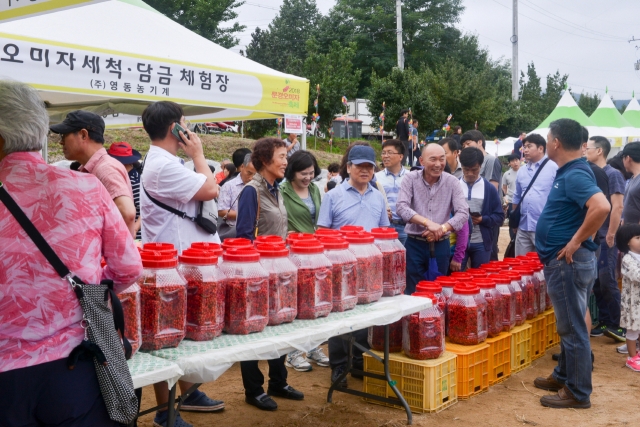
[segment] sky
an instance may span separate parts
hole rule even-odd
[[[640,0],[518,0],[519,69],[526,72],[528,62],[533,62],[544,86],[546,75],[558,71],[562,74],[569,74],[568,83],[574,94],[585,93],[596,93],[603,96],[607,87],[613,99],[629,99],[636,88],[640,99],[640,71],[635,71],[634,63],[640,60]],[[463,0],[465,9],[457,26],[464,32],[478,35],[480,44],[489,51],[493,59],[511,59],[512,11],[513,0]],[[277,14],[283,0],[249,0],[237,10],[239,15],[238,22],[248,27],[240,36],[241,44],[231,49],[237,52],[249,42],[256,27],[265,28]],[[320,13],[327,14],[336,0],[316,0]],[[628,42],[635,38],[637,42]]]

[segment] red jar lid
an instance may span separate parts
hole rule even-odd
[[[192,248],[184,250],[178,258],[180,263],[198,265],[212,265],[217,264],[218,260],[217,254],[211,251],[208,251]]]
[[[539,254],[536,252],[530,252],[526,253],[526,256],[533,259],[538,260],[539,260]]]
[[[243,238],[229,238],[224,240],[222,244],[222,250],[226,251],[231,248],[249,248],[253,247],[253,243],[249,239]]]
[[[274,235],[264,235],[262,236],[257,236],[254,240],[254,245],[263,244],[270,244],[282,245],[286,244],[282,237]]]
[[[398,233],[395,228],[387,227],[380,227],[371,229],[371,233],[375,238],[380,239],[391,240],[398,239]]]
[[[140,254],[142,262],[144,268],[171,268],[177,266],[177,260],[174,255],[169,252],[165,252],[146,250],[142,250]]]
[[[349,248],[349,244],[344,238],[340,237],[320,237],[318,240],[320,241],[326,250],[336,250],[347,249]]]
[[[487,266],[482,266],[481,269],[490,273],[500,273],[506,270],[503,267],[486,265]]]
[[[469,273],[472,277],[474,279],[478,279],[487,278],[489,275],[489,273],[485,271],[481,271],[479,272],[475,272]]]
[[[195,242],[191,244],[191,249],[203,250],[205,251],[212,252],[217,256],[221,256],[223,252],[223,250],[220,244],[216,243],[206,242]]]
[[[286,243],[291,246],[294,242],[304,240],[315,240],[315,236],[313,234],[307,233],[292,233],[287,236],[287,238]]]
[[[316,238],[325,237],[342,237],[343,234],[338,230],[326,228],[318,228],[315,233]]]
[[[314,239],[312,240],[302,240],[294,241],[291,247],[292,253],[305,254],[324,253],[324,246],[318,240]]]
[[[450,274],[450,277],[454,278],[459,281],[464,281],[473,279],[471,278],[473,277],[469,274],[465,272],[454,272]]]
[[[457,284],[458,282],[457,280],[451,277],[447,276],[440,276],[435,279],[435,281],[446,287],[451,287]]]
[[[516,258],[509,257],[502,259],[502,263],[506,264],[507,265],[519,265],[523,262],[522,261]]]
[[[506,271],[500,274],[507,277],[512,280],[520,280],[523,274],[517,271],[511,270],[510,271]]]
[[[227,261],[242,262],[259,262],[260,254],[252,247],[246,247],[232,248],[224,252],[223,256],[223,260]],[[228,240],[230,239],[226,239],[225,242]]]
[[[421,281],[417,283],[416,288],[417,291],[424,292],[441,293],[442,291],[442,284],[440,283],[428,281]]]
[[[364,231],[364,227],[360,226],[352,225],[346,225],[341,227],[340,227],[339,231],[344,234],[344,233],[355,232],[359,232]]]
[[[475,286],[471,286],[458,285],[454,286],[453,291],[456,294],[467,295],[471,295],[479,293],[479,288]]]
[[[351,244],[367,244],[374,243],[374,236],[370,233],[362,231],[357,233],[353,232],[349,232],[344,235],[345,239]]]
[[[260,256],[266,258],[273,258],[288,257],[289,251],[284,244],[284,241],[280,245],[272,244],[260,244],[256,245],[256,249]]]
[[[527,266],[520,266],[516,268],[514,268],[511,270],[521,274],[522,275],[533,275],[534,271],[534,269]]]
[[[512,279],[513,278],[509,277],[509,274],[495,274],[497,275],[492,275],[491,278],[496,284],[510,284],[510,283]]]
[[[175,250],[175,249],[174,245],[169,243],[155,242],[151,242],[143,244],[143,250],[164,251],[168,251]]]
[[[473,284],[482,289],[488,289],[495,288],[496,284],[495,276],[493,275],[488,279],[475,279],[473,283]]]

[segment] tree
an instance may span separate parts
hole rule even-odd
[[[258,28],[252,34],[252,39],[246,50],[247,57],[268,67],[284,72],[300,75],[307,56],[307,42],[315,33],[321,15],[318,10],[315,0],[284,0],[278,14],[265,31]]]
[[[244,1],[230,0],[144,0],[147,4],[171,19],[205,38],[226,48],[230,48],[238,44],[239,40],[235,35],[247,27],[236,22],[232,27],[222,28],[221,24],[235,19],[239,16],[234,10],[245,3]]]
[[[591,116],[598,106],[601,100],[600,96],[596,92],[592,95],[588,93],[583,92],[580,96],[578,103],[578,105],[587,116]]]
[[[316,86],[320,85],[319,109],[320,125],[323,129],[327,129],[332,123],[333,117],[343,112],[341,97],[354,98],[356,94],[360,77],[361,71],[353,68],[352,62],[355,55],[356,46],[354,42],[344,47],[336,41],[332,42],[328,53],[319,53],[316,39],[310,39],[307,44],[308,55],[303,66],[303,73],[310,81],[309,108],[309,115],[315,112],[314,101],[316,97]]]

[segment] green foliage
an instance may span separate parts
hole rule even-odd
[[[320,127],[326,131],[331,124],[333,117],[344,112],[341,100],[342,96],[346,96],[349,100],[355,96],[360,78],[361,70],[354,69],[352,61],[355,55],[356,44],[352,43],[346,46],[342,46],[337,41],[333,41],[327,54],[319,53],[316,40],[310,39],[307,43],[309,54],[304,63],[304,74],[310,81],[309,108],[309,124],[315,109],[313,103],[316,97],[316,86],[320,84],[320,94],[318,106],[318,112],[320,116]]]
[[[587,116],[591,116],[598,106],[600,104],[601,100],[600,96],[596,92],[592,95],[588,93],[583,92],[580,97],[579,102],[578,100],[578,105]]]
[[[234,10],[245,2],[244,1],[230,0],[144,0],[147,4],[178,23],[200,35],[226,48],[230,48],[238,44],[240,40],[234,35],[247,28],[236,22],[232,27],[222,28],[221,24],[235,19],[239,16]]]
[[[277,130],[277,124],[276,119],[265,119],[263,120],[254,120],[246,121],[245,137],[253,139],[258,139],[268,134],[275,134]]]

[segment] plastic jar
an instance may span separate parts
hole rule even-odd
[[[441,311],[445,312],[446,306],[446,299],[442,293],[443,288],[441,284],[437,282],[423,281],[419,281],[416,286],[416,292],[414,292],[413,296],[418,296],[422,297],[427,296],[422,294],[428,293],[433,296],[432,301],[433,305],[438,305]]]
[[[538,297],[536,297],[536,287],[533,278],[533,269],[526,266],[521,266],[511,270],[521,274],[521,286],[523,293],[523,302],[526,309],[526,319],[530,320],[537,316],[539,310],[538,306],[539,296],[539,282],[538,285]]]
[[[389,352],[395,353],[403,350],[403,323],[401,319],[389,325]],[[384,351],[384,326],[372,326],[368,328],[368,344],[373,350],[380,351]]]
[[[268,325],[271,326],[292,322],[297,315],[297,268],[289,258],[289,250],[284,246],[284,242],[281,238],[281,245],[269,244],[257,244],[257,250],[260,255],[260,263],[269,274],[269,282]]]
[[[332,292],[332,263],[324,254],[324,247],[317,239],[295,241],[291,247],[290,259],[298,269],[297,291],[298,295],[298,319],[314,319],[327,316],[332,310],[333,301]]]
[[[187,293],[186,282],[179,273],[177,269],[177,259],[170,254],[144,250],[140,252],[144,271],[137,283],[140,287],[141,325],[142,343],[139,349],[146,350],[157,350],[167,347],[177,347],[185,336],[187,300]]]
[[[482,305],[482,301],[479,297],[479,288],[474,286],[468,287],[461,285],[455,285],[452,297],[448,300],[449,328],[449,337],[452,343],[467,345],[476,345],[484,341],[487,337],[487,333],[486,302]]]
[[[225,295],[224,275],[218,266],[218,257],[211,252],[194,249],[186,249],[178,258],[179,263],[178,270],[187,283],[187,305],[186,338],[196,341],[208,341],[220,335],[224,329]]]
[[[521,326],[526,320],[526,307],[524,301],[524,294],[522,289],[521,278],[522,277],[520,273],[512,270],[508,270],[510,271],[505,271],[502,275],[506,276],[511,280],[511,284],[515,298],[516,309],[515,310],[515,322],[516,326]]]
[[[394,296],[404,293],[406,286],[406,249],[398,239],[398,232],[393,228],[384,227],[382,228],[372,228],[371,233],[374,237],[374,243],[382,253],[383,259],[383,296]]]
[[[341,237],[323,237],[318,240],[324,245],[325,254],[332,264],[332,292],[333,312],[341,312],[353,309],[358,303],[356,269],[357,259],[349,250],[349,243]]]
[[[444,353],[445,347],[445,317],[438,304],[434,304],[429,308],[406,316],[402,319],[403,331],[403,350],[407,357],[420,360],[436,359]],[[434,301],[438,299],[434,294],[427,292],[421,292],[417,294],[415,292],[412,296],[427,297]]]
[[[363,232],[359,233],[346,233],[345,238],[349,243],[349,249],[355,256],[357,260],[357,268],[356,268],[358,304],[367,304],[379,300],[383,293],[383,281],[382,254],[374,243],[374,237],[370,233]]]
[[[487,308],[486,312],[487,316],[487,329],[488,337],[497,337],[503,330],[504,310],[504,301],[501,292],[496,289],[495,275],[491,279],[478,279],[473,282],[480,288],[480,293],[484,298],[487,304]]]
[[[442,286],[442,294],[447,302],[453,293],[453,287],[459,282],[451,277],[447,276],[438,276],[435,281]]]
[[[503,300],[502,331],[507,332],[511,330],[516,324],[516,299],[515,288],[513,287],[511,279],[505,275],[492,275],[491,278],[496,284],[496,289],[500,294]]]
[[[225,276],[226,295],[225,302],[225,331],[230,334],[245,335],[254,332],[261,332],[268,323],[268,313],[269,273],[261,266],[259,253],[252,248],[240,248],[226,251],[223,255],[224,261],[220,267]]]
[[[230,249],[245,248],[253,248],[253,244],[251,240],[244,238],[228,238],[224,240],[221,246],[224,252]]]
[[[532,279],[534,284],[534,288],[536,292],[536,300],[538,304],[538,314],[542,313],[547,309],[546,298],[546,282],[544,276],[543,267],[541,263],[532,259],[532,260],[524,264],[527,268],[531,268],[533,271]]]
[[[141,346],[142,339],[141,334],[141,318],[140,295],[140,288],[138,284],[134,283],[117,295],[121,303],[123,311],[125,323],[125,329],[124,333],[132,347],[132,357]]]

